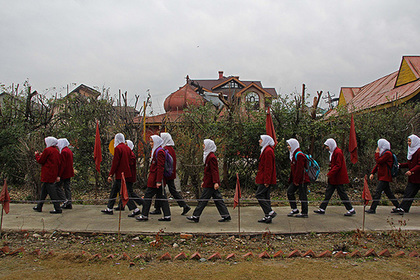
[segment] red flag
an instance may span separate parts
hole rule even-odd
[[[351,121],[349,143],[349,151],[351,155],[351,161],[353,164],[357,163],[358,159],[357,144],[355,127],[353,115],[352,113],[351,117]]]
[[[122,172],[121,187],[121,191],[120,195],[122,204],[122,207],[126,207],[125,206],[129,200],[128,191],[127,192],[126,182],[124,174],[124,172]]]
[[[234,210],[239,203],[239,201],[241,197],[241,192],[239,178],[238,173],[235,175],[237,175],[237,179],[235,192],[234,199],[234,200],[233,208]]]
[[[0,195],[0,201],[6,214],[10,213],[9,212],[10,205],[10,197],[8,192],[6,180],[4,180],[4,183],[3,188]]]
[[[272,119],[270,112],[270,107],[268,107],[266,117],[266,134],[273,138],[275,145],[273,146],[276,146],[278,142],[277,143],[276,134],[274,128],[273,122]]]
[[[364,205],[366,206],[372,199],[372,197],[369,188],[367,180],[367,175],[365,175],[364,180],[364,185],[363,189],[362,198],[364,201]]]
[[[99,129],[99,123],[97,120],[96,131],[95,141],[94,152],[94,159],[97,171],[100,172],[100,165],[102,160],[101,145]]]

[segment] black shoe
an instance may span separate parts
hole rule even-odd
[[[61,208],[64,209],[72,209],[72,204],[64,204],[66,205],[62,205]]]
[[[54,210],[50,211],[50,214],[60,214],[63,212],[60,210]]]
[[[366,213],[371,214],[376,214],[376,211],[372,209],[367,209],[369,210],[365,210]]]
[[[272,218],[269,216],[267,216],[259,220],[258,221],[258,222],[263,223],[270,223],[272,222]]]
[[[218,222],[226,222],[231,220],[231,217],[229,216],[225,217],[222,217],[222,219],[219,219]]]
[[[291,217],[299,213],[299,210],[295,209],[297,210],[293,210],[288,214],[286,215],[289,217]]]
[[[391,212],[392,213],[403,215],[405,212],[402,208],[393,208]]]
[[[300,218],[308,218],[308,214],[305,214],[301,213],[303,214],[298,214],[293,217]]]
[[[191,216],[186,217],[187,219],[196,223],[200,222],[199,221],[199,217]]]
[[[348,212],[343,215],[345,216],[352,216],[356,214],[356,212],[353,208],[353,210],[349,210]]]
[[[150,214],[153,215],[157,215],[162,214],[160,210],[153,210],[155,211],[151,211]]]
[[[35,206],[34,208],[33,206],[33,210],[38,212],[42,212],[42,208],[39,208]]]
[[[161,217],[163,218],[159,218],[158,221],[171,221],[171,217]]]
[[[128,217],[134,217],[141,214],[141,212],[139,209],[138,211],[133,211],[130,215],[129,213]]]
[[[278,215],[276,214],[278,213],[274,212],[273,213],[269,215],[272,219]]]
[[[146,216],[141,215],[137,217],[136,216],[136,220],[141,221],[148,221],[148,217]]]
[[[325,210],[318,209],[320,210],[314,210],[314,213],[319,214],[323,214],[321,215],[325,214]]]
[[[191,207],[187,205],[183,208],[183,213],[182,211],[181,215],[185,215],[190,211]]]
[[[100,211],[102,212],[102,213],[110,215],[113,215],[113,211],[111,210],[105,209]]]
[[[122,207],[122,208],[119,206],[118,206],[114,208],[114,210],[119,211],[125,211],[125,207]]]

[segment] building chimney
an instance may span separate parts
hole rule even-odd
[[[219,75],[219,79],[223,79],[223,71],[219,71],[218,73]]]

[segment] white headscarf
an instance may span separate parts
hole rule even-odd
[[[46,148],[53,146],[57,146],[58,142],[58,141],[55,137],[49,136],[50,137],[46,137],[44,140],[46,145]]]
[[[128,147],[132,150],[133,150],[134,146],[133,142],[130,140],[126,140],[126,143]]]
[[[330,138],[329,138],[325,141],[324,145],[325,145],[329,147],[329,152],[330,154],[329,159],[331,162],[332,155],[335,150],[337,147],[336,141],[334,139]]]
[[[161,132],[163,133],[160,133],[160,137],[164,140],[163,141],[162,147],[171,146],[175,146],[174,142],[170,134],[165,132]]]
[[[408,147],[407,158],[409,160],[411,160],[413,155],[420,147],[420,138],[417,136],[413,134],[414,135],[411,135],[407,138],[411,139],[411,146]]]
[[[391,146],[389,142],[385,139],[379,139],[377,143],[378,143],[379,153],[380,156],[384,155],[383,154],[386,150],[390,150],[391,148]]]
[[[292,138],[286,141],[289,145],[291,148],[291,150],[289,152],[289,157],[292,162],[293,160],[293,155],[294,153],[300,146],[299,142],[296,139]]]
[[[152,135],[151,137],[154,143],[153,148],[152,146],[151,157],[152,158],[154,157],[154,153],[157,148],[162,146],[163,142],[163,140],[160,136],[156,135]]]
[[[125,138],[123,134],[121,133],[117,133],[114,138],[114,148],[118,146],[119,144],[124,143],[125,143]]]
[[[62,150],[62,149],[68,146],[69,146],[70,143],[69,142],[66,138],[60,138],[59,140],[58,138],[58,143],[57,145],[59,149],[60,154]]]
[[[207,156],[212,152],[214,153],[215,152],[217,148],[213,140],[207,139],[205,139],[204,142],[203,159],[203,163],[205,164]]]
[[[260,137],[262,141],[260,145],[262,147],[261,149],[261,153],[259,154],[262,154],[264,150],[267,146],[273,146],[275,145],[274,141],[271,136],[267,135],[261,135]]]

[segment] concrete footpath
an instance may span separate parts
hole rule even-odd
[[[11,204],[9,214],[3,214],[3,230],[19,230],[80,232],[117,233],[119,222],[119,211],[114,211],[114,215],[106,215],[100,212],[106,207],[103,205],[74,205],[72,210],[63,210],[63,214],[50,214],[49,211],[54,209],[50,203],[45,205],[42,213],[32,210],[33,204]],[[344,206],[328,206],[325,216],[313,213],[317,208],[309,206],[309,218],[286,217],[290,211],[290,207],[275,207],[274,209],[278,214],[271,225],[256,222],[264,215],[261,208],[257,206],[240,207],[240,234],[255,234],[267,232],[274,234],[294,234],[307,233],[342,232],[362,229],[363,215],[363,206],[356,206],[355,209],[357,214],[351,217],[342,216],[346,211]],[[232,217],[230,222],[221,223],[217,221],[220,217],[215,206],[209,205],[205,208],[199,223],[188,221],[185,216],[181,216],[182,209],[176,206],[171,206],[172,222],[161,222],[157,220],[162,215],[150,215],[148,222],[141,222],[127,216],[131,212],[127,210],[121,212],[121,233],[144,234],[155,234],[162,229],[166,233],[218,234],[238,234],[239,230],[238,215],[238,209],[228,208]],[[372,231],[379,231],[395,229],[410,230],[420,230],[420,206],[413,206],[408,214],[403,215],[391,214],[391,206],[378,206],[376,214],[365,214],[365,230]],[[401,226],[399,221],[405,222],[406,225]],[[193,208],[188,214],[192,214]]]

